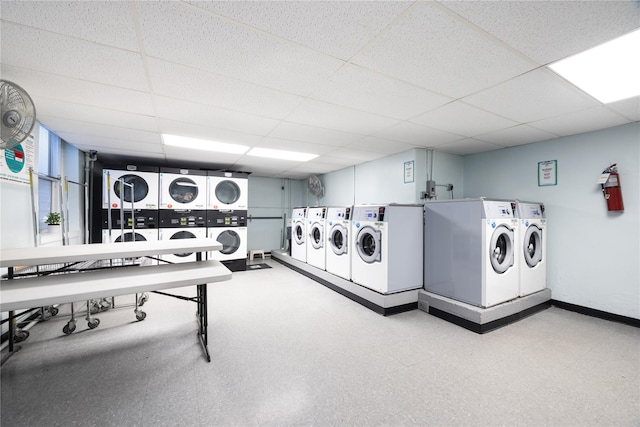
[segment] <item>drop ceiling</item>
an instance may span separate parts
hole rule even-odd
[[[640,97],[604,105],[551,72],[546,65],[640,28],[640,4],[635,1],[532,1],[354,2],[117,1],[35,2],[1,1],[1,76],[24,87],[36,103],[38,121],[82,151],[96,150],[99,157],[137,159],[175,165],[197,163],[208,167],[247,171],[259,176],[305,178],[310,174],[322,174],[418,147],[464,155],[541,141],[611,127],[640,120]],[[162,145],[162,132],[243,145],[315,153],[318,158],[304,163],[182,149]]]

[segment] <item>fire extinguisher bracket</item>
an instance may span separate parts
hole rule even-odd
[[[602,191],[607,204],[608,211],[623,211],[624,207],[618,171],[615,163],[603,171],[597,182],[601,185]]]

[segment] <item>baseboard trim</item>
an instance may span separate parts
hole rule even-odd
[[[552,299],[551,302],[556,307],[581,314],[625,324],[636,327],[640,327],[640,319],[637,319],[608,312],[569,303]]]

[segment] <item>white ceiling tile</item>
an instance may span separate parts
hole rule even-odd
[[[212,2],[190,1],[193,5],[247,24],[302,45],[347,60],[352,56],[411,4],[411,2],[389,1],[363,2],[342,1],[322,2],[302,2],[280,1],[256,2],[234,2],[218,1]]]
[[[466,1],[443,1],[443,5],[492,34],[502,41],[532,58],[541,64],[546,64],[603,43],[631,31],[640,26],[640,9],[635,1],[484,1],[480,2]]]
[[[39,28],[68,36],[129,50],[137,50],[138,46],[135,30],[128,2],[116,1],[75,1],[71,2],[53,1],[28,1],[24,2],[12,1],[2,1],[2,20]]]
[[[632,121],[640,121],[640,96],[638,96],[608,104],[606,106],[607,108],[617,112],[621,114]]]
[[[209,105],[266,117],[281,119],[291,112],[304,98],[254,84],[173,63],[150,58],[148,62],[151,85],[155,94],[187,100],[197,103]]]
[[[316,162],[306,162],[287,171],[288,172],[293,172],[308,176],[314,174],[312,175],[317,175],[329,173],[342,168],[343,167],[338,165],[332,164],[328,164]]]
[[[271,130],[278,124],[277,120],[251,115],[235,111],[185,101],[178,99],[159,96],[155,96],[157,113],[159,118],[220,128],[242,132],[260,134],[268,133]]]
[[[156,131],[146,131],[93,123],[42,114],[38,114],[38,120],[48,128],[56,133],[71,133],[80,135],[95,136],[100,136],[109,135],[110,138],[126,140],[132,140],[144,143],[152,143],[161,144],[160,137]]]
[[[265,148],[298,152],[320,155],[333,151],[337,147],[331,146],[297,141],[293,140],[276,138],[270,137],[266,137],[260,142],[259,147]]]
[[[288,170],[304,162],[301,162],[284,160],[263,158],[263,157],[250,156],[245,154],[244,156],[233,165],[238,169],[251,171],[258,170],[272,170],[280,172]]]
[[[392,140],[423,147],[434,147],[449,142],[462,139],[463,136],[450,133],[408,122],[403,122],[375,133],[374,136],[385,139]]]
[[[269,135],[273,137],[285,139],[290,139],[325,145],[342,146],[348,143],[362,138],[362,135],[337,131],[335,130],[289,122],[285,121],[280,123]]]
[[[414,118],[410,121],[420,124],[452,133],[468,137],[472,137],[481,134],[516,125],[517,123],[513,121],[474,107],[459,101],[455,101],[437,109]]]
[[[522,123],[526,123],[585,109],[601,105],[598,101],[582,92],[549,70],[543,69],[538,69],[486,90],[464,98],[465,102],[502,116]]]
[[[536,64],[516,54],[492,38],[470,26],[435,2],[417,2],[408,12],[395,22],[390,29],[356,56],[352,62],[371,69],[418,85],[433,91],[455,98],[461,97],[506,80],[534,68]]]
[[[287,121],[314,126],[363,135],[380,130],[399,122],[397,120],[373,114],[314,100],[308,100],[299,106],[297,110],[288,117]]]
[[[349,166],[356,164],[362,163],[363,161],[358,160],[351,157],[342,157],[337,154],[330,153],[329,155],[324,155],[312,160],[321,164],[336,165],[336,170]]]
[[[493,132],[478,136],[477,139],[505,147],[513,146],[536,142],[557,138],[557,135],[526,125],[520,125]]]
[[[347,148],[338,148],[333,151],[327,153],[326,158],[337,158],[354,160],[358,163],[369,161],[381,158],[386,155],[383,153],[368,151],[351,149]]]
[[[327,84],[313,94],[312,98],[355,109],[398,119],[405,120],[450,102],[451,98],[442,96],[408,83],[379,74],[357,66],[347,65],[332,77]]]
[[[244,132],[240,132],[199,124],[188,123],[165,119],[158,119],[160,133],[183,136],[188,137],[241,145],[254,146],[262,140],[262,136]]]
[[[487,142],[470,138],[443,144],[437,147],[436,150],[448,153],[462,155],[472,154],[477,153],[495,150],[503,148],[501,146]]]
[[[102,45],[36,29],[3,22],[0,32],[2,36],[2,48],[1,55],[3,64],[91,81],[113,86],[144,91],[149,90],[143,66],[141,55],[137,53]]]
[[[336,71],[344,63],[336,59],[287,42],[229,21],[180,2],[135,2],[140,17],[145,51],[150,56],[178,63],[301,95],[309,94],[318,84]]]
[[[210,151],[187,149],[179,147],[163,145],[163,150],[167,157],[173,159],[183,161],[192,161],[200,163],[221,165],[226,164],[233,164],[239,160],[244,156],[241,154],[219,153]]]
[[[355,142],[346,145],[345,148],[347,148],[365,151],[371,151],[386,154],[388,155],[406,151],[415,147],[414,145],[371,136],[367,136]]]
[[[163,154],[162,145],[154,143],[142,142],[135,140],[127,140],[117,139],[106,136],[94,136],[82,135],[64,132],[56,132],[57,135],[74,146],[84,146],[99,147],[95,149],[99,152],[123,155],[138,153],[137,156],[144,155],[145,153],[154,154]]]
[[[567,136],[620,125],[627,123],[632,121],[617,113],[604,107],[597,107],[584,110],[529,123],[530,126],[546,131],[559,136]]]

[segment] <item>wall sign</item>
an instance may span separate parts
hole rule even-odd
[[[415,161],[411,160],[413,161],[408,161],[404,162],[404,183],[412,183],[415,181],[414,170],[414,165]]]
[[[551,160],[547,161],[538,162],[538,186],[552,186],[557,185],[557,160]]]
[[[32,133],[26,140],[14,147],[8,149],[0,150],[0,180],[4,180],[25,184],[30,184],[29,173],[29,169],[34,167],[35,142],[35,137]]]

